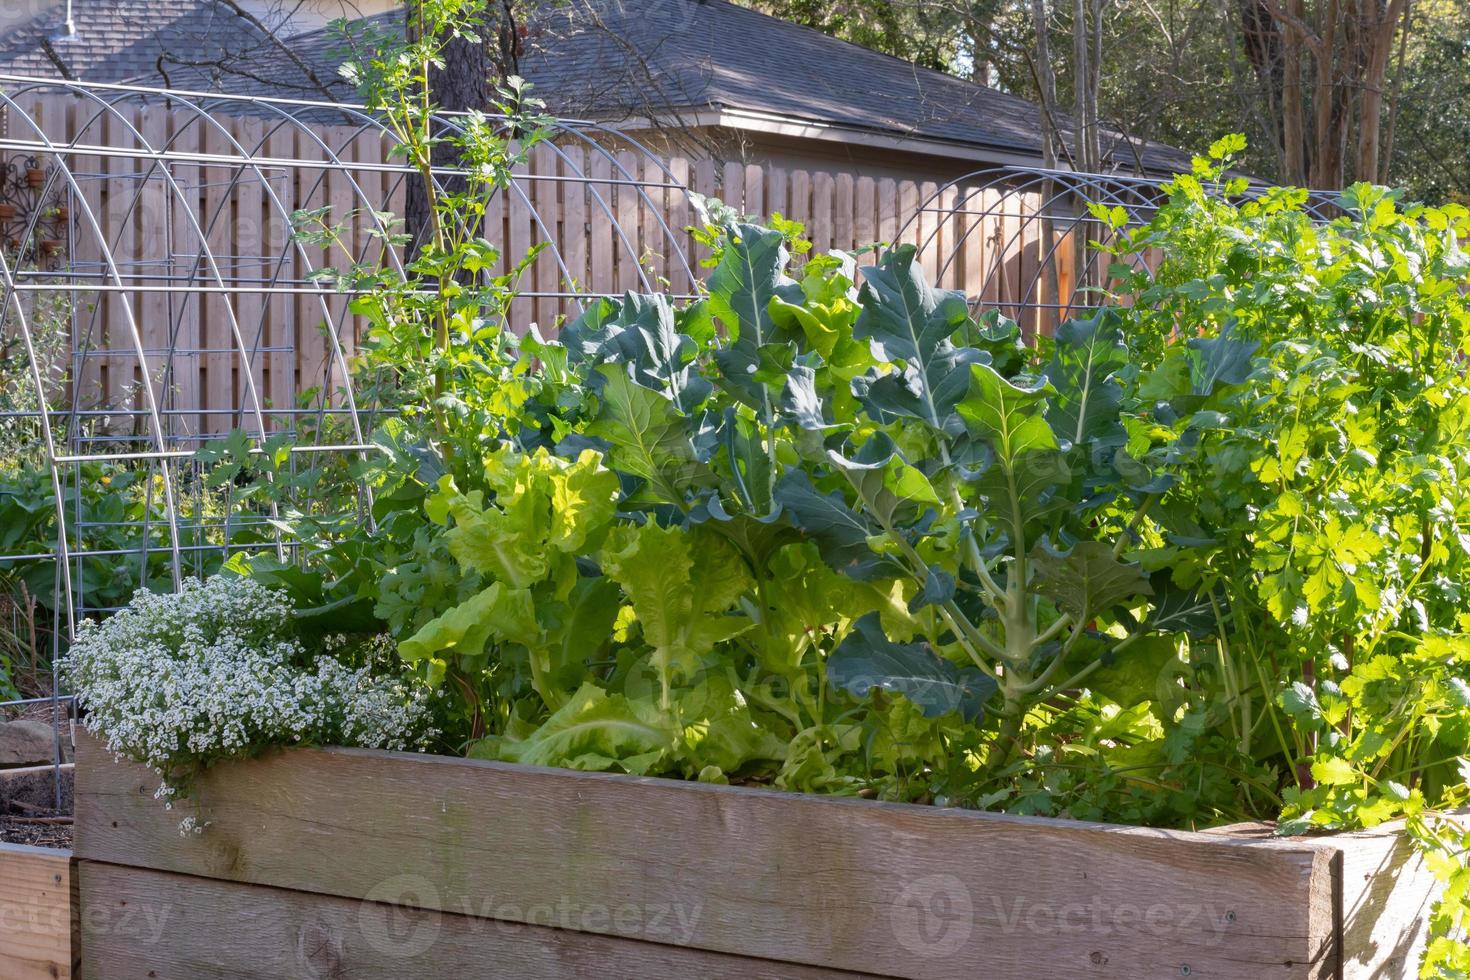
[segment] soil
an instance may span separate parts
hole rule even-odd
[[[73,827],[70,821],[72,816],[71,812],[33,806],[14,800],[0,800],[0,842],[24,844],[45,847],[67,849],[71,848]],[[25,718],[53,724],[53,705],[43,702],[0,713],[0,720]],[[60,708],[63,727],[67,724],[69,705],[63,703]]]
[[[0,842],[66,849],[71,847],[73,826],[70,821],[70,814],[62,814],[50,809],[28,808],[22,814],[20,806],[12,804],[6,806],[7,812],[0,813]],[[67,822],[49,822],[59,819]]]

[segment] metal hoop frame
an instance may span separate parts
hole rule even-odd
[[[176,589],[206,554],[261,547],[287,557],[274,502],[262,515],[222,511],[205,500],[194,455],[211,428],[238,428],[260,441],[275,429],[296,436],[309,420],[313,438],[289,446],[291,455],[338,453],[350,458],[377,450],[367,441],[377,407],[349,384],[351,347],[359,326],[348,308],[352,290],[335,290],[316,279],[323,257],[292,234],[273,247],[262,230],[260,255],[235,255],[217,242],[232,240],[242,191],[260,211],[253,220],[290,232],[293,211],[323,198],[328,182],[361,231],[346,260],[404,272],[383,216],[415,171],[387,154],[358,160],[353,146],[392,144],[392,134],[362,105],[81,83],[0,74],[0,109],[8,121],[0,153],[43,160],[48,176],[39,198],[64,200],[70,220],[67,247],[59,262],[42,263],[24,248],[0,254],[0,337],[19,338],[37,408],[3,413],[2,421],[32,426],[53,503],[54,553],[0,553],[0,571],[46,563],[54,565],[52,654],[72,639],[82,618],[112,609],[89,576],[90,562],[104,560],[137,568],[136,586],[159,570]],[[556,215],[543,213],[534,187],[551,185],[562,199],[584,194],[584,212],[601,221],[626,280],[649,292],[663,288],[643,260],[651,252],[688,283],[698,278],[686,233],[664,217],[666,196],[692,207],[689,192],[657,155],[628,135],[600,123],[558,121],[539,152],[550,155],[554,172],[518,167],[497,205],[525,216],[556,282],[518,293],[523,300],[551,302],[570,314],[620,290],[613,281],[581,280]],[[260,385],[268,358],[288,353],[269,318],[273,303],[289,309],[295,335],[321,322],[327,352],[317,379],[298,361],[290,384],[296,397],[318,380],[337,393],[274,406]],[[129,467],[141,474],[142,518],[125,520],[88,514],[79,489],[92,466]],[[47,298],[61,305],[72,352],[65,369],[66,404],[57,403],[59,366],[42,361],[38,304]],[[187,398],[178,380],[211,356],[238,382],[238,393],[225,408],[206,398],[197,373]],[[84,381],[95,364],[120,362],[133,384],[97,395]],[[216,342],[189,342],[207,302]],[[257,543],[232,542],[232,530],[252,520],[263,530]],[[446,113],[431,122],[441,133],[463,132],[465,117]],[[60,122],[32,108],[46,99],[65,103]],[[145,113],[167,109],[167,126],[134,124]],[[208,170],[223,175],[205,195],[203,180],[181,174]],[[629,197],[644,219],[641,232],[624,221]],[[431,175],[440,188],[463,171],[437,167]],[[308,153],[276,154],[280,145],[303,147]],[[106,162],[102,173],[88,172],[88,160]],[[503,134],[509,121],[491,118]]]
[[[1034,167],[1005,166],[980,169],[949,181],[923,198],[901,227],[897,240],[916,242],[920,260],[933,277],[941,281],[950,276],[966,249],[976,247],[976,236],[993,232],[998,236],[977,279],[970,277],[964,285],[972,306],[996,307],[1019,320],[1022,314],[1047,314],[1053,319],[1093,304],[1087,292],[1101,282],[1104,262],[1123,261],[1136,269],[1145,267],[1149,256],[1139,251],[1116,257],[1087,244],[1088,240],[1107,242],[1114,236],[1108,226],[1088,213],[1087,202],[1122,208],[1127,216],[1126,229],[1146,224],[1168,193],[1166,179],[1110,174],[1091,174]],[[1324,222],[1336,216],[1336,193],[1310,191],[1305,211]],[[1027,268],[1016,281],[1005,265],[1027,254]],[[1252,183],[1246,196],[1263,195],[1269,187]],[[1074,247],[1073,264],[1066,265],[1063,247]],[[929,226],[927,234],[920,232],[920,221]],[[1045,226],[1052,224],[1049,242]]]

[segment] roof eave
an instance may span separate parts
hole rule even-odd
[[[996,143],[981,143],[883,131],[749,109],[725,106],[683,111],[673,121],[644,117],[619,118],[617,124],[620,129],[631,130],[666,128],[672,122],[681,127],[718,127],[759,134],[820,141],[867,148],[928,155],[983,165],[1036,167],[1039,152],[1034,148]],[[1064,163],[1058,169],[1067,170]]]

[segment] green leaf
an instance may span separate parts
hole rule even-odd
[[[769,515],[774,509],[773,489],[775,477],[765,439],[754,421],[739,414],[732,408],[726,411],[720,431],[720,440],[736,497],[746,513],[759,516]]]
[[[951,290],[934,290],[927,281],[914,244],[905,244],[883,253],[877,266],[862,269],[864,283],[858,297],[862,308],[853,331],[857,338],[870,340],[880,358],[887,361],[924,365],[932,354],[962,327],[970,323],[967,304],[963,293]]]
[[[748,617],[725,614],[750,587],[748,573],[730,545],[714,534],[673,528],[664,529],[650,523],[639,527],[618,527],[609,538],[603,554],[603,571],[621,586],[635,611],[644,640],[652,647],[652,660],[663,686],[662,705],[667,706],[674,675],[692,676],[699,660],[717,645],[751,627]]]
[[[611,467],[646,482],[659,503],[682,503],[691,487],[707,485],[713,478],[698,460],[692,441],[693,431],[690,420],[679,413],[674,403],[662,395],[634,382],[615,366],[605,365],[597,370],[603,377],[597,417],[586,429],[587,435],[604,440],[609,444],[608,459]]]
[[[851,507],[840,492],[820,493],[803,470],[791,468],[777,485],[776,498],[798,529],[816,544],[824,560],[833,568],[858,581],[868,581],[900,574],[902,569],[892,558],[874,553],[868,544],[870,538],[881,532],[865,515]]]
[[[986,501],[988,515],[993,524],[1011,542],[1025,543],[1033,539],[1035,530],[1032,525],[1052,515],[1068,503],[1067,496],[1060,491],[1070,482],[1072,475],[1065,456],[1059,451],[1025,453],[1009,467],[995,460],[978,474],[965,474],[981,497]]]
[[[1193,390],[1196,395],[1208,396],[1221,386],[1241,384],[1248,378],[1253,367],[1253,355],[1260,345],[1258,341],[1241,341],[1231,338],[1231,330],[1228,326],[1217,338],[1190,338],[1187,346],[1196,355],[1192,367]]]
[[[853,393],[875,419],[882,421],[892,418],[915,418],[940,431],[946,430],[957,405],[969,393],[971,364],[990,364],[990,355],[977,349],[953,347],[946,342],[933,351],[923,363],[909,362],[885,371],[875,367],[866,374],[852,379],[851,388]]]
[[[1360,782],[1361,777],[1348,760],[1335,756],[1319,757],[1311,765],[1312,776],[1320,785],[1328,786],[1351,785]]]
[[[692,412],[708,398],[714,387],[696,369],[695,359],[697,346],[693,339],[679,331],[673,306],[667,296],[661,294],[643,295],[629,293],[619,302],[601,300],[563,330],[561,339],[576,362],[595,366],[602,363],[618,364],[636,383],[666,395],[685,413]]]
[[[827,661],[827,680],[835,687],[864,699],[875,688],[899,693],[920,708],[926,717],[936,717],[958,711],[968,722],[978,722],[983,716],[985,703],[999,690],[994,681],[974,667],[961,668],[935,654],[926,644],[895,644],[884,633],[878,613],[874,612],[862,617]]]
[[[853,391],[879,419],[885,415],[916,418],[941,431],[969,387],[966,367],[990,361],[989,355],[976,349],[954,347],[951,337],[972,323],[963,293],[932,288],[927,281],[913,245],[903,245],[883,253],[877,266],[863,268],[864,284],[858,296],[862,308],[854,327],[854,337],[869,340],[875,356],[893,367],[888,371],[875,370],[853,380]]]
[[[1145,624],[1147,628],[1160,633],[1185,633],[1197,639],[1212,636],[1219,626],[1217,612],[1209,594],[1180,588],[1172,583],[1167,572],[1153,576],[1153,607]]]
[[[772,394],[766,382],[754,378],[763,363],[762,350],[770,345],[788,343],[792,338],[773,321],[770,306],[778,296],[798,304],[802,297],[800,287],[785,274],[789,256],[782,232],[747,223],[728,227],[718,263],[709,280],[709,310],[724,325],[730,341],[713,355],[727,389],[754,408],[767,408]]]
[[[1086,681],[1086,687],[1127,709],[1146,701],[1159,700],[1161,685],[1173,682],[1174,676],[1171,667],[1179,663],[1175,640],[1165,636],[1150,636],[1140,638],[1124,650],[1111,657],[1111,662],[1096,670]]]
[[[1024,454],[1059,449],[1059,441],[1045,417],[1048,400],[1057,392],[1043,378],[1030,385],[1016,384],[1002,377],[988,364],[971,365],[971,396],[958,407],[969,431],[989,444],[1000,464],[1009,468]]]
[[[492,577],[517,589],[527,588],[547,575],[550,568],[544,545],[549,514],[539,522],[534,519],[529,500],[520,500],[522,506],[503,511],[495,506],[486,507],[481,504],[482,495],[478,491],[469,495],[454,495],[447,506],[454,520],[454,527],[444,534],[450,552],[462,566]]]
[[[753,762],[763,761],[774,762],[785,758],[787,742],[759,724],[724,675],[711,673],[697,687],[680,695],[674,713],[681,721],[681,754],[691,772],[714,766],[726,773],[737,772]]]
[[[1085,541],[1077,543],[1067,555],[1058,555],[1040,546],[1031,553],[1031,563],[1038,576],[1037,591],[1055,601],[1061,609],[1071,614],[1075,623],[1086,624],[1097,615],[1129,599],[1142,595],[1152,595],[1153,589],[1143,569],[1135,563],[1124,562],[1113,555],[1111,547],[1099,541]]]
[[[540,632],[536,620],[529,591],[509,588],[502,582],[496,582],[469,599],[432,620],[410,637],[399,644],[399,654],[405,661],[413,662],[445,654],[467,657],[482,655],[491,639],[535,644]]]
[[[617,475],[603,467],[599,454],[589,450],[583,452],[576,461],[565,467],[551,470],[548,475],[551,486],[551,519],[546,543],[559,551],[574,555],[581,553],[591,535],[595,535],[613,522],[619,489]]]
[[[1295,681],[1280,694],[1279,699],[1282,708],[1289,714],[1295,717],[1316,721],[1322,718],[1322,708],[1311,686],[1301,681]]]
[[[1081,445],[1100,437],[1122,438],[1123,434],[1119,413],[1123,400],[1123,390],[1115,375],[1129,363],[1117,312],[1103,309],[1089,321],[1070,320],[1056,331],[1053,358],[1043,373],[1057,393],[1047,410],[1046,417],[1053,431],[1070,444]]]
[[[542,634],[528,645],[532,656],[540,658],[549,682],[557,691],[574,690],[588,670],[587,661],[603,655],[611,642],[617,613],[621,605],[622,595],[616,584],[604,576],[579,578],[564,601],[538,597],[534,611],[541,624]]]
[[[639,775],[646,774],[673,749],[677,733],[664,715],[650,703],[631,701],[618,693],[611,695],[589,682],[584,684],[563,707],[554,713],[529,737],[519,741],[500,736],[482,740],[469,748],[469,756],[539,766],[550,766],[589,771],[621,771]]]

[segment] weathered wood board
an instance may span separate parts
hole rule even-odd
[[[257,909],[241,920],[274,936],[325,921],[323,936],[341,936],[354,902],[435,911],[446,946],[426,954],[476,976],[583,976],[563,966],[594,937],[625,956],[699,952],[844,973],[913,978],[1155,977],[1260,978],[1388,977],[1384,963],[1413,949],[1415,923],[1398,912],[1427,899],[1423,875],[1405,873],[1389,890],[1346,884],[1343,871],[1398,861],[1396,839],[1382,836],[1341,843],[1148,830],[359,750],[293,750],[218,769],[201,784],[211,825],[203,835],[180,837],[177,819],[152,799],[157,779],[140,767],[117,763],[89,736],[79,739],[77,854],[83,861],[82,916],[102,915],[130,884],[136,900],[196,887],[217,910],[189,910],[176,962],[113,933],[85,952],[94,976],[115,976],[110,963],[165,963],[176,976],[238,976],[227,963],[204,960],[218,918],[220,944],[235,930],[228,909]],[[609,972],[605,976],[723,976],[714,965]],[[216,879],[208,885],[103,866]],[[430,965],[425,973],[399,965],[399,975],[453,975]],[[369,958],[364,947],[348,944],[342,954]],[[1344,935],[1373,948],[1346,949]],[[374,976],[381,965],[342,974]],[[782,965],[779,976],[811,976]],[[537,928],[507,933],[505,923]],[[540,935],[548,928],[580,937]]]
[[[873,975],[765,962],[656,942],[636,941],[554,927],[559,915],[555,909],[541,910],[546,925],[539,926],[330,897],[83,861],[79,872],[90,911],[83,939],[87,980],[196,980],[215,977],[324,978],[349,977],[353,980],[403,980],[408,977],[543,980],[627,978],[699,978],[703,980],[867,980]],[[657,928],[676,938],[682,925],[671,917]]]
[[[5,843],[0,843],[0,980],[63,980],[74,976],[73,962],[75,925],[75,884],[71,851]]]

